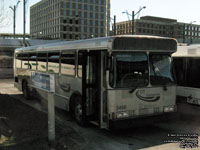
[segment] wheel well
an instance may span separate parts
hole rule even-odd
[[[78,92],[76,92],[72,94],[70,98],[69,105],[69,112],[72,112],[74,110],[72,108],[74,104],[74,98],[78,96],[82,97],[80,96],[82,95]]]
[[[24,82],[28,83],[26,79],[23,79],[22,82],[22,89],[23,91],[23,86]]]

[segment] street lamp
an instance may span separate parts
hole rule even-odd
[[[110,22],[112,26],[112,19],[114,22],[114,27],[112,27],[112,31],[115,36],[116,34],[116,16],[114,14],[114,18],[113,18],[109,16],[105,16],[110,19]],[[110,35],[110,34],[109,33],[109,35]]]
[[[133,10],[132,12],[132,15],[130,14],[126,11],[127,12],[123,12],[121,13],[126,13],[128,17],[129,16],[132,16],[132,34],[134,34],[134,18],[136,14],[137,16],[138,12],[139,14],[141,10],[146,8],[146,6],[142,6],[144,7],[141,7],[135,14]],[[129,17],[128,18],[129,20]]]
[[[116,16],[114,14],[114,18],[109,17],[111,18],[110,19],[114,21],[114,26],[112,27],[112,31],[115,36],[116,34]]]
[[[114,14],[114,35],[116,35],[116,16]]]
[[[191,21],[190,24],[192,24],[196,22],[197,21]]]
[[[9,7],[13,12],[13,35],[15,39],[15,31],[16,21],[15,17],[16,19],[16,10],[18,6],[18,5],[20,2],[20,0],[18,0],[16,4],[17,5],[12,6],[14,7],[10,6]]]

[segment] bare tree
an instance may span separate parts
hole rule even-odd
[[[0,7],[0,29],[1,29],[10,25],[11,24],[11,20],[9,11],[7,11],[6,8],[5,10],[3,6],[1,9]]]

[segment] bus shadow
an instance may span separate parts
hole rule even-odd
[[[168,137],[169,136],[167,135],[172,133],[172,131],[165,129],[152,125],[146,125],[144,126],[136,127],[123,129],[117,130],[113,130],[109,133],[108,133],[111,138],[123,143],[124,144],[125,144],[131,149],[139,149],[152,147],[157,146],[164,144],[166,144],[165,142]]]
[[[148,148],[165,144],[168,144],[164,141],[170,140],[168,136],[170,134],[174,134],[175,130],[170,129],[170,127],[168,127],[168,123],[163,123],[167,126],[164,128],[161,126],[154,124],[146,125],[142,125],[133,127],[121,128],[113,130],[103,130],[92,124],[88,124],[86,128],[81,127],[77,126],[73,119],[71,118],[70,113],[67,112],[63,110],[56,108],[55,110],[56,116],[57,116],[66,123],[66,121],[70,121],[74,127],[72,128],[78,128],[78,130],[85,130],[84,132],[88,131],[89,129],[89,133],[91,131],[96,132],[93,134],[99,134],[103,137],[105,136],[107,140],[107,136],[110,140],[108,142],[113,140],[118,143],[125,145],[131,149],[139,149]],[[42,100],[38,98],[34,98],[27,100],[24,99],[22,94],[11,95],[16,98],[16,97],[26,104],[33,106],[41,105],[42,101]],[[100,141],[104,143],[104,140]],[[46,110],[48,109],[45,106]]]

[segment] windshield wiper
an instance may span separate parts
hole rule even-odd
[[[136,87],[132,87],[129,91],[129,93],[133,93],[137,88],[139,86],[134,86]]]
[[[154,66],[156,65],[152,63],[154,62],[151,62],[152,64],[153,71],[155,76],[158,77],[157,73],[156,72],[156,67],[158,66]],[[164,91],[167,91],[166,83],[164,83],[163,88]]]

